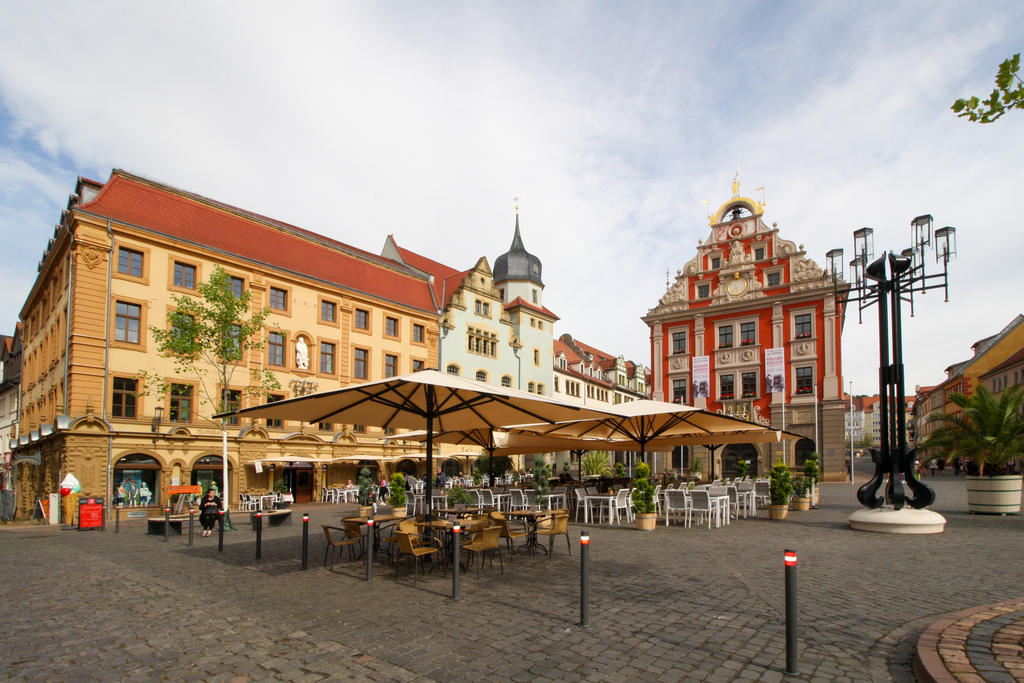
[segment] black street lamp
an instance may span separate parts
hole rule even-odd
[[[908,449],[906,421],[901,319],[901,303],[908,303],[913,317],[914,293],[941,288],[948,303],[948,262],[956,253],[955,228],[947,226],[932,231],[932,215],[923,215],[911,220],[912,246],[899,253],[886,252],[874,260],[873,229],[864,227],[854,231],[854,257],[850,262],[852,282],[840,291],[844,258],[842,249],[831,249],[826,255],[835,289],[836,299],[846,303],[858,301],[858,318],[861,323],[863,309],[877,304],[879,325],[879,395],[880,419],[883,425],[879,449],[871,449],[875,472],[871,480],[857,490],[857,498],[867,508],[877,508],[887,501],[898,511],[907,504],[918,509],[931,505],[935,499],[934,491],[916,478],[913,467],[917,448]],[[937,262],[943,267],[940,273],[926,273],[926,250],[934,248]],[[888,480],[884,499],[877,495],[887,474]],[[903,482],[914,492],[914,498],[907,499]]]

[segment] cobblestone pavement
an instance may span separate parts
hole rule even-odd
[[[778,681],[783,679],[827,681],[912,680],[911,664],[918,634],[945,614],[1020,596],[1024,571],[1018,555],[1024,535],[1023,517],[976,517],[967,514],[963,478],[929,477],[939,496],[934,509],[948,517],[946,533],[932,536],[891,536],[851,531],[845,519],[857,506],[850,484],[824,484],[820,509],[791,514],[788,521],[769,521],[765,512],[721,529],[659,527],[653,533],[590,524],[593,577],[589,628],[579,628],[578,524],[571,524],[572,557],[558,538],[553,558],[517,556],[503,566],[463,577],[461,602],[450,601],[451,579],[431,574],[414,583],[404,566],[396,583],[390,565],[378,564],[372,584],[363,582],[363,565],[345,559],[332,567],[322,568],[323,536],[318,525],[338,522],[343,507],[310,505],[310,570],[300,571],[300,523],[264,530],[263,560],[255,561],[254,534],[246,524],[226,536],[225,552],[217,553],[217,539],[196,537],[191,549],[183,536],[146,536],[144,523],[122,523],[121,533],[62,531],[20,524],[0,530],[0,585],[5,596],[0,609],[0,671],[14,680],[398,680]],[[799,552],[800,675],[785,677],[783,549]]]

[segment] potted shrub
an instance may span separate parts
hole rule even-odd
[[[654,486],[649,482],[650,468],[646,463],[639,463],[636,468],[636,476],[634,482],[635,489],[632,493],[632,508],[635,515],[635,524],[637,529],[648,531],[653,530],[656,525],[656,507],[654,499]]]
[[[945,449],[949,459],[960,457],[971,461],[977,468],[977,474],[967,475],[968,509],[971,513],[990,514],[1016,514],[1020,512],[1021,496],[1021,474],[1009,464],[1024,454],[1024,386],[1019,385],[1007,388],[998,399],[984,385],[979,385],[971,398],[954,392],[949,399],[960,408],[960,412],[951,414],[935,413],[928,418],[936,427],[922,446],[928,448]]]
[[[811,504],[810,491],[810,482],[806,477],[801,477],[793,480],[793,495],[791,502],[790,509],[797,511],[805,511],[809,509]]]
[[[366,517],[370,516],[372,509],[372,502],[371,498],[373,493],[374,479],[370,471],[366,466],[359,470],[357,481],[359,506],[359,515]]]
[[[542,506],[544,502],[544,498],[549,492],[549,480],[551,476],[551,468],[549,464],[545,462],[543,456],[539,456],[534,460],[533,469],[533,486],[536,493],[536,499],[538,507]]]
[[[787,519],[789,499],[793,491],[792,477],[788,466],[780,460],[773,467],[770,473],[770,483],[769,492],[770,498],[769,513],[771,519]]]
[[[471,505],[473,502],[473,498],[467,490],[460,486],[454,486],[449,492],[447,498],[448,507],[452,508],[456,505]]]
[[[749,466],[747,460],[737,460],[735,468],[737,478],[743,478],[747,476],[749,471]]]
[[[615,475],[617,478],[621,478],[625,476],[625,465],[621,462],[616,462],[614,466],[615,470]]]
[[[274,491],[278,494],[278,501],[275,505],[280,508],[289,506],[289,502],[283,498],[283,494],[291,493],[290,492],[289,488],[282,475],[282,477],[274,481]]]
[[[804,464],[804,476],[808,481],[812,507],[818,506],[819,494],[818,486],[820,475],[820,468],[818,462],[818,454],[815,452],[808,455]]]
[[[400,472],[395,472],[390,479],[388,504],[395,510],[405,507],[407,502],[406,489],[406,482],[404,474]]]

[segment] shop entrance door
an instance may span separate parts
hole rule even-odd
[[[312,478],[312,469],[298,469],[294,471],[294,494],[296,503],[306,503],[312,501],[312,493],[313,489]]]

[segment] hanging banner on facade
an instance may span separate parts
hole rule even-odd
[[[693,398],[709,398],[709,393],[710,376],[709,367],[709,356],[694,356],[692,359],[692,372]]]
[[[785,391],[785,361],[784,348],[771,348],[765,350],[766,390],[769,393],[777,393]]]
[[[254,463],[255,473],[259,474],[263,472],[262,461],[258,460],[257,459]]]

